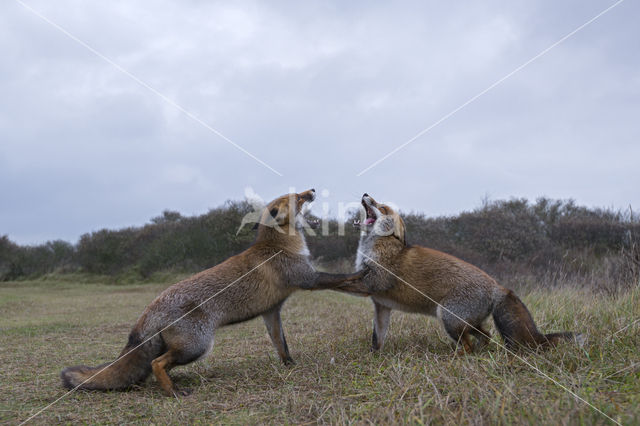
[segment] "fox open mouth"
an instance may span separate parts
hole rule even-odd
[[[307,214],[303,216],[304,219],[308,226],[312,229],[316,229],[318,228],[320,224],[320,220],[307,213]]]
[[[377,219],[377,215],[373,208],[367,205],[363,198],[362,204],[366,212],[366,217],[364,222],[362,222],[358,219],[354,220],[353,225],[354,227],[359,228],[362,226],[370,226],[375,223]]]
[[[364,224],[366,225],[370,225],[374,224],[377,219],[377,216],[374,210],[363,201],[362,203],[365,209],[366,213],[366,218]]]
[[[301,207],[299,214],[301,216],[303,223],[305,223],[312,229],[316,229],[320,224],[320,220],[312,215],[310,208],[310,203],[314,201],[316,195],[314,195],[309,199],[305,199]]]

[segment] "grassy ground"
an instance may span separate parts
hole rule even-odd
[[[388,343],[379,355],[369,352],[372,309],[369,300],[330,292],[298,292],[284,305],[283,320],[291,352],[298,364],[291,368],[281,366],[260,319],[224,328],[217,333],[215,348],[207,359],[172,371],[177,383],[194,391],[192,396],[180,399],[162,397],[153,378],[144,387],[127,392],[74,392],[34,418],[33,423],[71,422],[94,423],[165,423],[220,422],[240,424],[273,422],[294,423],[408,422],[413,423],[530,423],[607,424],[608,419],[495,344],[477,355],[455,356],[451,344],[434,319],[394,312]],[[19,423],[64,394],[58,375],[64,366],[80,364],[94,365],[114,359],[124,345],[128,331],[145,306],[166,284],[112,285],[60,281],[0,283],[0,423]],[[568,344],[542,353],[525,353],[522,358],[622,424],[640,423],[640,321],[640,291],[636,290],[613,298],[572,290],[530,292],[523,297],[543,331],[577,329],[587,333],[590,341],[583,349]]]

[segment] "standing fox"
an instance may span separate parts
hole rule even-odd
[[[475,347],[469,335],[476,337],[476,347],[484,347],[491,336],[482,326],[483,321],[492,313],[497,328],[508,347],[524,346],[533,347],[554,345],[562,340],[574,339],[582,344],[583,337],[570,332],[540,334],[525,304],[510,290],[504,288],[482,270],[455,257],[429,248],[406,245],[405,226],[399,214],[387,205],[377,203],[372,197],[365,193],[361,200],[367,215],[364,223],[354,222],[362,229],[356,262],[357,270],[367,266],[371,269],[361,282],[354,281],[338,290],[371,295],[375,310],[372,349],[377,350],[383,346],[388,328],[392,309],[437,316],[442,322],[447,333],[455,342],[462,344],[461,352],[471,352]]]
[[[303,216],[303,205],[315,199],[315,190],[311,189],[302,193],[284,195],[271,202],[264,210],[259,224],[255,243],[245,251],[228,259],[220,264],[175,284],[166,289],[147,307],[130,332],[128,342],[116,362],[96,367],[79,366],[67,368],[60,374],[65,387],[95,390],[109,390],[122,389],[144,381],[152,371],[166,395],[187,395],[190,391],[177,389],[167,373],[173,367],[190,363],[204,356],[213,347],[214,331],[219,327],[248,320],[261,315],[274,345],[282,361],[286,364],[292,363],[281,324],[280,311],[285,300],[298,288],[307,289],[331,288],[361,278],[362,274],[331,274],[316,272],[309,260],[309,253],[302,230],[306,223]]]

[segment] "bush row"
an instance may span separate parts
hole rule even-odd
[[[635,214],[576,206],[574,202],[542,198],[533,203],[523,199],[516,199],[487,202],[477,209],[454,216],[430,218],[414,213],[403,215],[407,228],[407,242],[427,246],[446,251],[496,274],[506,271],[538,274],[561,270],[584,276],[604,268],[611,272],[609,278],[636,281],[640,264],[640,222]],[[144,226],[115,230],[102,230],[83,235],[75,245],[62,241],[54,241],[36,246],[20,246],[10,241],[7,236],[0,237],[0,281],[30,278],[53,272],[81,272],[115,276],[129,274],[144,278],[157,271],[195,272],[212,266],[249,246],[256,237],[249,224],[236,233],[243,216],[252,210],[247,202],[230,202],[199,216],[183,217],[177,212],[167,211]],[[358,242],[358,232],[349,223],[328,222],[328,235],[322,235],[321,229],[307,239],[312,253],[319,263],[353,262]],[[345,235],[339,235],[338,227],[343,227]]]

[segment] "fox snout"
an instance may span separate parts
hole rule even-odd
[[[377,206],[377,202],[367,193],[364,193],[361,200],[362,205],[366,208],[372,206],[376,207]]]
[[[314,201],[316,196],[316,192],[315,189],[312,188],[312,189],[306,191],[299,194],[300,198],[306,201],[310,202]]]

